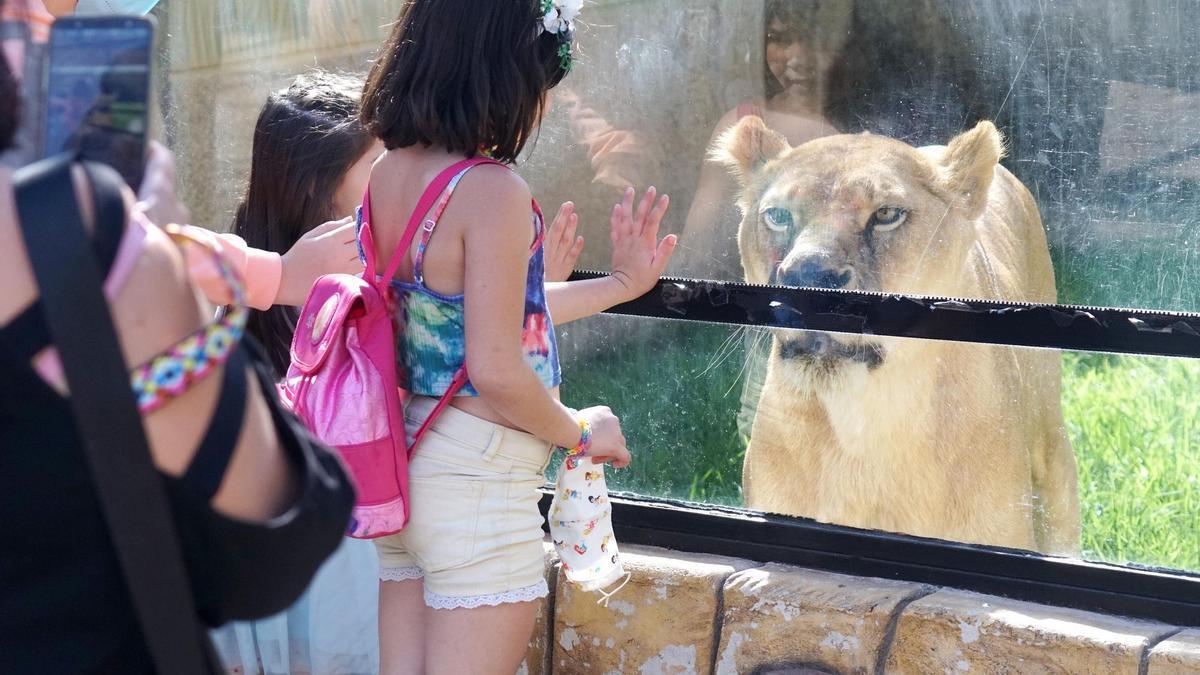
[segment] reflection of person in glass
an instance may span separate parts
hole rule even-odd
[[[824,12],[821,4],[810,1],[774,0],[767,5],[764,45],[766,71],[764,78],[768,108],[774,113],[787,113],[790,119],[805,116],[821,118],[828,93],[828,72],[845,31],[838,25],[849,18],[846,3],[824,3]],[[779,120],[786,123],[787,118]]]
[[[764,9],[762,81],[764,97],[760,100],[745,100],[722,117],[712,133],[712,143],[742,119],[757,116],[794,146],[840,132],[823,114],[831,89],[829,71],[836,63],[852,23],[853,3],[810,0],[766,0]],[[744,278],[737,245],[738,215],[736,204],[738,193],[736,182],[724,167],[712,161],[703,162],[699,182],[686,222],[678,269],[685,276],[731,280]],[[748,438],[765,374],[767,337],[763,332],[746,334],[746,362],[738,420],[740,435]]]
[[[764,15],[763,52],[763,99],[744,101],[720,119],[712,134],[713,141],[739,120],[749,116],[758,116],[794,145],[839,132],[823,114],[829,90],[828,72],[837,57],[850,25],[852,4],[847,2],[819,2],[815,0],[767,0]],[[737,213],[734,208],[736,189],[734,182],[723,168],[712,162],[704,162],[699,183],[687,220],[679,270],[686,275],[710,278],[735,279],[742,277],[736,246]]]

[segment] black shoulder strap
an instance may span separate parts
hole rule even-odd
[[[124,184],[123,179],[113,170],[99,164],[81,163],[93,187],[93,205],[96,216],[95,227],[91,237],[93,251],[99,263],[102,276],[107,277],[115,263],[123,237],[126,218],[121,188]],[[14,363],[28,363],[42,350],[51,344],[49,330],[44,320],[41,300],[37,300],[10,321],[0,332],[0,346]]]
[[[95,217],[94,229],[91,237],[93,250],[101,266],[101,274],[107,277],[114,265],[124,236],[126,216],[121,189],[124,185],[124,181],[118,173],[105,165],[88,162],[81,163],[92,186]]]
[[[102,276],[77,205],[68,158],[60,157],[36,163],[16,172],[16,201],[25,242],[44,307],[44,314],[65,372],[74,413],[100,501],[149,651],[158,673],[199,675],[212,672],[211,652],[199,623],[163,483],[154,466],[129,382],[129,377],[102,288]],[[113,212],[103,208],[98,216]]]

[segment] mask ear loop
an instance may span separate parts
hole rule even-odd
[[[631,578],[632,574],[631,572],[627,572],[622,581],[615,589],[610,592],[606,592],[602,590],[598,591],[601,596],[601,599],[597,600],[597,604],[607,608],[612,597],[625,587]]]

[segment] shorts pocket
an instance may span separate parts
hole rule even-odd
[[[480,514],[483,484],[478,481],[410,477],[411,520],[404,532],[404,538],[408,549],[420,562],[426,573],[463,566],[472,560],[476,551],[476,537]]]
[[[440,433],[434,429],[430,429],[414,452],[410,469],[410,476],[413,472],[432,478],[447,476],[468,478],[473,477],[483,479],[506,475],[512,471],[514,463],[512,459],[498,454],[487,458],[488,444],[478,445],[466,443],[453,437]]]

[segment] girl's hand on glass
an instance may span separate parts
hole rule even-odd
[[[626,440],[622,432],[619,420],[607,406],[597,406],[578,411],[578,416],[589,423],[592,432],[590,449],[585,455],[598,463],[611,462],[614,468],[624,468],[631,463],[631,455],[626,444]]]
[[[578,215],[572,202],[566,202],[561,207],[553,222],[546,233],[544,248],[545,256],[545,280],[551,282],[565,281],[570,275],[583,249],[584,241],[583,236],[577,236]]]
[[[660,225],[669,207],[669,196],[663,195],[656,200],[657,193],[654,187],[649,188],[635,209],[635,190],[630,186],[621,202],[614,206],[611,217],[612,261],[612,276],[624,286],[629,301],[646,293],[657,283],[674,252],[677,244],[677,236],[671,233],[660,241],[658,237]]]
[[[282,257],[282,272],[276,304],[299,306],[303,304],[316,279],[327,274],[337,273],[358,274],[364,269],[358,255],[355,217],[349,216],[339,220],[326,222],[303,235]]]

